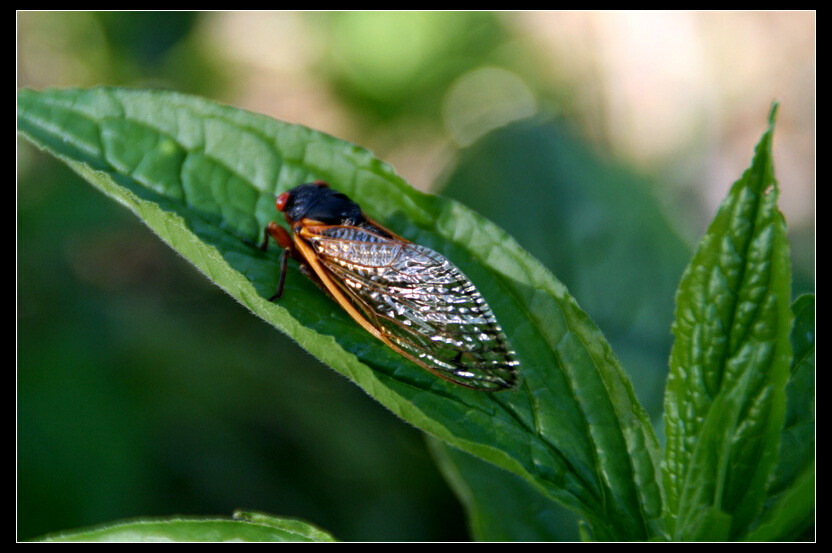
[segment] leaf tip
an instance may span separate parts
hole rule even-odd
[[[773,128],[775,123],[778,110],[780,105],[780,101],[775,99],[772,103],[768,119],[770,127]]]

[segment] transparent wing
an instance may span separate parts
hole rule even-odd
[[[501,328],[487,303],[469,279],[443,256],[428,248],[390,238],[364,228],[340,226],[327,228],[309,241],[322,265],[371,324],[385,336],[392,347],[421,366],[441,377],[464,386],[485,390],[498,390],[511,387],[517,382],[518,363]]]

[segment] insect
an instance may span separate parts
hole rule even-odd
[[[513,387],[517,383],[519,365],[505,335],[484,298],[467,277],[445,257],[426,247],[408,241],[365,216],[358,204],[321,181],[298,186],[277,196],[275,205],[291,228],[291,234],[273,221],[265,229],[261,249],[265,251],[270,235],[283,249],[278,287],[271,301],[279,299],[283,291],[289,257],[298,261],[302,272],[324,290],[362,327],[395,351],[437,376],[463,386],[479,390],[496,391]]]

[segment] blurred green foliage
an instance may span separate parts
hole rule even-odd
[[[90,86],[100,84],[163,88],[208,95],[216,94],[229,86],[231,75],[197,39],[197,26],[204,16],[196,12],[22,12],[18,16],[19,46],[18,85]]]
[[[118,11],[116,12],[100,12],[96,14],[102,25],[102,28],[113,53],[120,58],[127,59],[152,68],[161,65],[165,60],[171,49],[191,32],[198,17],[196,12],[136,12]]]
[[[326,45],[328,53],[320,70],[339,95],[355,109],[382,121],[413,117],[440,122],[440,109],[445,92],[459,75],[493,60],[496,50],[508,39],[508,33],[496,14],[488,12],[354,12],[319,14],[312,23],[313,28],[319,29],[317,36]]]

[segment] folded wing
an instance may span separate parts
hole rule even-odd
[[[479,291],[461,271],[440,254],[428,248],[389,237],[371,227],[345,226],[331,226],[308,240],[321,264],[353,304],[374,327],[378,329],[391,347],[436,375],[467,387],[484,390],[498,390],[511,387],[516,383],[518,363],[498,322]]]

